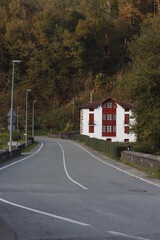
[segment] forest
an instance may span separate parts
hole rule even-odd
[[[160,9],[158,0],[59,0],[0,0],[0,129],[7,129],[7,114],[10,109],[13,59],[21,59],[21,64],[15,64],[14,75],[14,109],[16,113],[19,106],[19,121],[21,132],[25,127],[25,107],[26,89],[31,89],[28,98],[29,123],[31,129],[32,107],[33,100],[37,100],[35,107],[35,129],[48,131],[52,133],[60,131],[79,130],[79,106],[90,101],[91,92],[94,100],[110,96],[120,100],[136,104],[135,114],[137,123],[134,130],[137,134],[137,141],[142,144],[146,151],[155,153],[160,152]]]

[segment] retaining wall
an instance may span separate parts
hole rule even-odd
[[[0,151],[0,163],[5,161],[9,159],[10,159],[10,152],[8,151]],[[12,158],[13,158],[17,157],[21,155],[21,149],[14,149],[16,150],[12,150]]]
[[[123,151],[121,154],[121,159],[127,161],[127,162],[136,164],[146,168],[153,169],[160,169],[160,156],[153,155],[149,154],[145,154],[137,152],[129,151]]]

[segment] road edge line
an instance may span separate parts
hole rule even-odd
[[[57,215],[45,212],[35,209],[23,206],[24,205],[20,205],[6,200],[2,198],[0,198],[0,202],[2,202],[9,205],[22,209],[32,212],[47,216],[53,218],[60,220],[61,220],[75,224],[80,225],[85,227],[89,227],[92,225],[88,224],[81,222],[68,218],[67,218]]]
[[[122,170],[122,169],[111,164],[106,162],[101,159],[97,157],[93,154],[78,144],[77,144],[72,141],[70,141],[71,143],[77,146],[82,149],[89,154],[99,161],[107,165],[120,171],[128,175],[140,180],[150,184],[152,185],[160,188],[160,185],[157,184],[143,178],[139,177],[124,170]]]
[[[1,171],[14,165],[26,160],[27,159],[35,155],[41,150],[43,146],[43,142],[40,142],[41,144],[40,148],[34,153],[31,155],[19,160],[5,166],[1,168],[0,167],[0,171]]]

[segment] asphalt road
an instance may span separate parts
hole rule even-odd
[[[87,149],[75,142],[55,139],[43,138],[39,139],[41,143],[33,154],[0,165],[0,217],[13,233],[13,239],[26,240],[112,240],[133,240],[160,240],[160,183],[155,181],[142,179],[141,173],[137,171],[108,159],[104,156],[93,151],[89,153]],[[8,238],[1,235],[0,240],[8,240]],[[0,228],[2,231],[2,224]]]

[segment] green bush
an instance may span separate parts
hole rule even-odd
[[[2,133],[1,131],[0,136],[0,149],[6,149],[7,148],[7,144],[9,141],[9,132],[7,133]]]
[[[73,123],[69,121],[69,122],[66,123],[66,128],[65,126],[64,132],[69,132],[73,131],[74,127]]]
[[[12,139],[13,141],[17,141],[21,140],[21,135],[20,131],[16,131],[16,130],[12,132]]]
[[[152,153],[148,147],[148,145],[144,142],[138,142],[134,144],[133,145],[133,150],[136,152],[140,152],[149,154]]]
[[[127,147],[126,143],[111,142],[107,142],[107,141],[94,138],[91,138],[87,136],[83,135],[78,135],[77,139],[78,141],[83,142],[88,146],[98,151],[100,151],[106,153],[111,157],[116,159],[120,159],[122,151],[127,150],[128,146]]]

